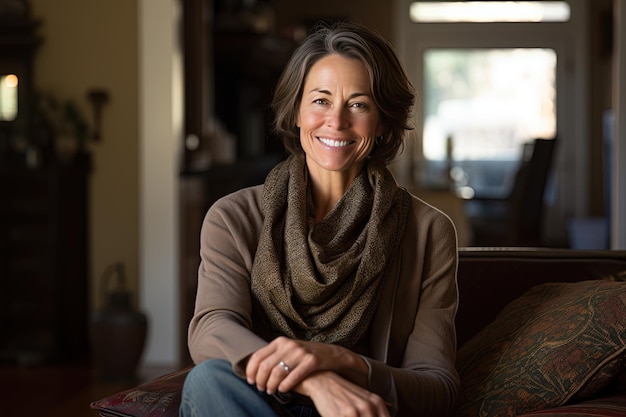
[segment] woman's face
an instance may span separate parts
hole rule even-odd
[[[361,61],[334,54],[322,58],[312,66],[305,80],[302,97],[298,114],[297,125],[300,129],[300,141],[306,155],[307,165],[312,175],[323,175],[328,172],[340,172],[354,178],[361,169],[375,142],[375,138],[381,134],[379,111],[373,101],[368,73]]]

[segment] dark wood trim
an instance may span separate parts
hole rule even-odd
[[[193,169],[197,162],[205,160],[204,155],[210,147],[208,135],[209,129],[208,124],[213,112],[212,94],[213,86],[212,54],[213,48],[212,34],[213,20],[213,0],[181,0],[183,8],[183,18],[182,37],[184,56],[184,73],[185,139],[193,135],[198,139],[197,147],[184,146],[184,157],[182,170],[187,171]]]
[[[199,140],[197,148],[191,148],[184,144],[183,158],[180,177],[179,210],[180,215],[179,240],[180,261],[179,268],[179,333],[178,337],[180,366],[190,364],[191,360],[187,345],[187,330],[194,306],[197,271],[199,263],[199,235],[203,212],[207,209],[204,203],[204,181],[202,177],[186,177],[183,173],[198,170],[197,161],[206,160],[203,156],[210,147],[208,132],[208,123],[213,112],[213,74],[212,64],[213,38],[213,0],[181,0],[183,13],[182,37],[184,56],[184,74],[185,140],[192,134]]]

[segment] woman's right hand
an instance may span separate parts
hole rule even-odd
[[[344,416],[373,417],[389,417],[390,415],[385,402],[381,397],[351,382],[332,371],[322,371],[310,375],[296,387],[296,391],[311,398],[319,414],[323,417],[340,417]]]
[[[259,349],[250,356],[246,365],[246,377],[249,383],[257,386],[260,391],[264,391],[271,395],[277,391],[288,392],[313,373],[323,371],[333,371],[346,379],[363,387],[367,387],[368,367],[363,358],[343,347],[330,344],[292,339],[285,337],[277,337],[267,345]]]

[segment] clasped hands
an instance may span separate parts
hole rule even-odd
[[[368,366],[360,356],[343,347],[324,343],[296,340],[285,337],[278,337],[264,347],[253,353],[248,360],[245,372],[248,383],[269,394],[294,391],[310,398],[322,417],[333,416],[388,417],[389,413],[386,405],[382,398],[366,389],[368,377]]]

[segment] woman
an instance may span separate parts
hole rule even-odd
[[[459,382],[454,368],[457,252],[455,228],[446,216],[398,187],[386,166],[401,148],[415,94],[391,46],[377,34],[357,24],[345,23],[316,30],[295,52],[277,85],[273,105],[276,116],[275,127],[292,155],[272,170],[263,185],[241,190],[216,202],[207,213],[201,234],[201,261],[195,310],[189,331],[189,348],[196,366],[190,371],[183,389],[182,416],[391,416],[446,416],[453,406]]]

